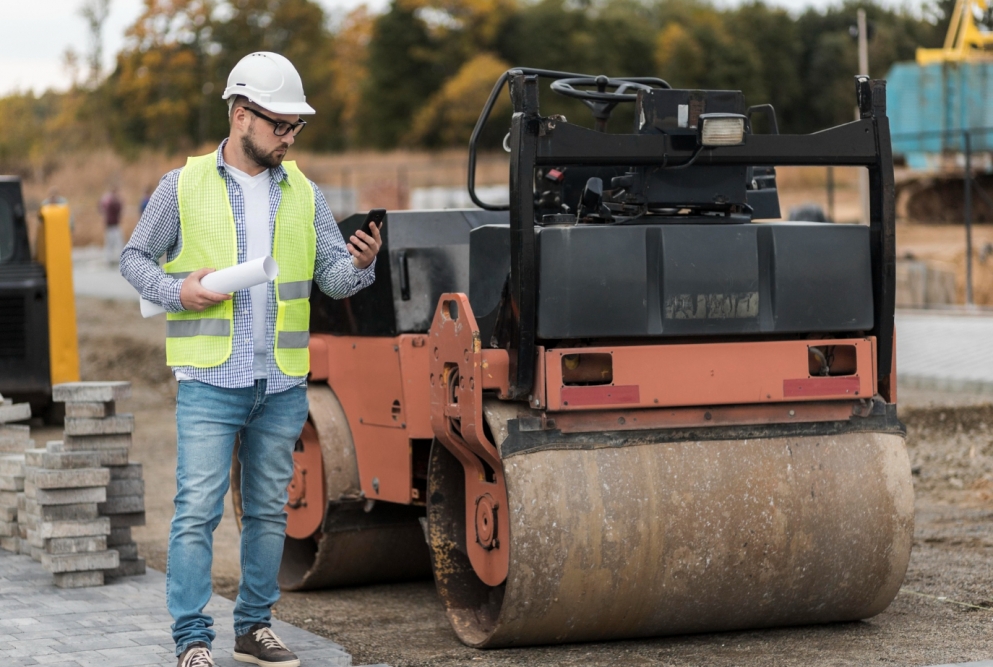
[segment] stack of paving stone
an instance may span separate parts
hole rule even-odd
[[[98,504],[106,499],[106,487],[110,480],[110,471],[101,467],[99,453],[88,451],[65,451],[61,443],[52,442],[44,449],[29,449],[25,455],[25,499],[19,510],[19,522],[27,526],[27,540],[31,555],[53,574],[56,586],[67,588],[104,585],[104,570],[118,567],[118,552],[107,549],[107,537],[111,531],[110,519],[98,515]]]
[[[21,537],[27,537],[22,534],[17,522],[18,502],[19,497],[23,497],[24,481],[24,451],[35,445],[30,438],[30,426],[10,423],[28,420],[32,416],[29,403],[14,404],[12,400],[0,397],[0,548],[16,553],[21,551]]]
[[[107,568],[105,574],[110,577],[145,574],[145,560],[139,557],[131,533],[131,527],[145,525],[144,490],[141,464],[128,462],[134,424],[133,415],[116,413],[116,402],[128,398],[131,392],[130,382],[80,382],[57,385],[53,389],[54,401],[65,402],[65,436],[60,448],[66,452],[91,452],[99,457],[99,465],[109,469],[109,481],[106,486],[104,499],[98,502],[98,514],[109,521],[110,531],[107,537],[107,547],[118,552],[120,561],[114,566]]]

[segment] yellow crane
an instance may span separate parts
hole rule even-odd
[[[976,19],[977,15],[983,15],[989,7],[987,0],[957,0],[943,47],[935,49],[918,48],[916,52],[916,62],[923,66],[935,63],[953,63],[982,60],[993,60],[993,32],[981,29]]]

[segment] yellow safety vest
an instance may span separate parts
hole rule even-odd
[[[272,253],[280,269],[276,282],[277,313],[274,358],[281,371],[290,376],[305,376],[309,371],[309,297],[316,255],[315,206],[313,188],[294,162],[284,162],[287,177],[280,183],[281,199],[276,216]],[[217,171],[217,151],[208,155],[189,158],[179,177],[178,195],[182,240],[181,254],[164,266],[165,273],[180,279],[201,268],[223,269],[237,264],[237,235],[225,180]],[[217,367],[231,356],[233,336],[233,300],[228,300],[199,312],[189,311],[167,314],[166,356],[168,366]]]

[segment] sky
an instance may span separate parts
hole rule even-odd
[[[35,0],[28,2],[16,2],[12,0],[0,0],[4,7],[2,15],[3,38],[0,42],[0,96],[19,91],[34,90],[37,94],[49,88],[64,89],[71,83],[69,73],[64,65],[64,53],[70,48],[82,56],[88,51],[87,26],[78,13],[83,0]],[[142,0],[111,0],[111,11],[104,30],[104,65],[106,71],[112,67],[115,55],[124,45],[126,28],[134,22],[141,12]],[[821,8],[835,4],[841,0],[768,0],[768,3],[799,11],[811,6]],[[330,13],[346,12],[359,4],[363,4],[363,0],[318,0]],[[374,10],[383,10],[388,4],[388,0],[365,0],[365,4]],[[900,0],[888,0],[887,4],[900,5]],[[735,0],[724,0],[721,4],[735,4]]]

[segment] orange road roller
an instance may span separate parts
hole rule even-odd
[[[913,534],[913,490],[903,427],[896,414],[894,299],[894,183],[884,80],[855,79],[859,120],[808,135],[779,134],[772,106],[747,107],[740,91],[676,90],[660,79],[607,77],[521,68],[502,75],[477,123],[470,147],[468,190],[478,209],[388,212],[374,286],[339,302],[312,291],[310,418],[297,443],[295,477],[289,489],[287,540],[279,580],[287,591],[433,577],[456,635],[469,646],[485,648],[656,636],[857,620],[879,614],[896,596],[907,569]],[[869,171],[871,225],[781,221],[775,168],[790,165],[855,166]],[[510,152],[509,205],[481,201],[473,187],[477,137],[506,86],[514,106],[505,146]],[[539,90],[580,100],[592,113],[592,123],[539,113]],[[608,132],[608,119],[617,108],[630,112],[629,132]],[[365,222],[357,214],[340,223],[346,236]]]

